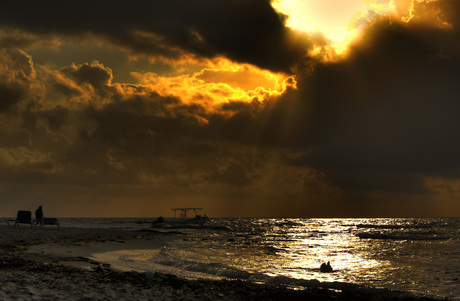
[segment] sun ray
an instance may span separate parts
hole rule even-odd
[[[374,15],[393,14],[396,10],[395,5],[393,0],[343,0],[339,1],[331,0],[274,0],[271,5],[279,12],[288,16],[286,25],[294,29],[304,31],[310,33],[321,33],[329,40],[336,54],[341,54],[346,52],[347,46],[358,34],[361,28],[372,19]]]

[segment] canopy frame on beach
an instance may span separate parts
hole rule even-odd
[[[177,211],[181,212],[180,213],[180,218],[187,218],[187,212],[193,210],[195,214],[196,215],[197,215],[197,211],[203,210],[203,208],[190,207],[188,208],[171,208],[173,209],[170,209],[174,211],[174,215],[175,219],[177,216]]]

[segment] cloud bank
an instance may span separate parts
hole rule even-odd
[[[206,207],[212,216],[396,216],[459,215],[457,201],[460,187],[459,132],[460,109],[457,84],[460,76],[458,27],[459,5],[452,1],[415,1],[398,4],[402,16],[375,16],[345,55],[332,61],[308,55],[314,47],[328,44],[322,36],[298,32],[285,26],[286,17],[275,12],[268,1],[169,1],[165,3],[146,1],[2,1],[0,11],[0,193],[4,201],[3,210],[13,213],[20,207],[44,205],[55,215],[66,216],[99,215],[138,216],[167,214],[170,207],[195,206]],[[95,60],[85,50],[88,44],[106,54]],[[118,72],[127,72],[131,68],[132,82],[114,80]],[[55,53],[57,57],[44,59],[44,52]],[[80,43],[81,49],[62,51]],[[101,60],[116,61],[124,63],[108,65]]]

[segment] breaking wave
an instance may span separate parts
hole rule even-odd
[[[208,262],[195,260],[191,259],[190,254],[185,255],[183,251],[181,252],[177,250],[165,247],[149,261],[159,264],[176,268],[187,271],[203,273],[231,279],[247,279],[251,277],[251,273],[219,262]]]

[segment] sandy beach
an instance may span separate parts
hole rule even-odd
[[[272,284],[259,284],[238,280],[192,280],[182,279],[172,275],[123,270],[91,259],[92,254],[119,250],[140,249],[159,249],[167,242],[172,242],[177,239],[184,239],[184,235],[177,232],[135,231],[126,231],[99,229],[61,228],[31,228],[27,226],[14,226],[1,225],[0,230],[0,281],[2,285],[0,292],[0,300],[279,300],[283,299],[294,300],[435,300],[421,296],[416,296],[400,292],[341,283],[321,283],[315,280],[310,281],[311,285],[297,290],[277,285],[275,278]]]

